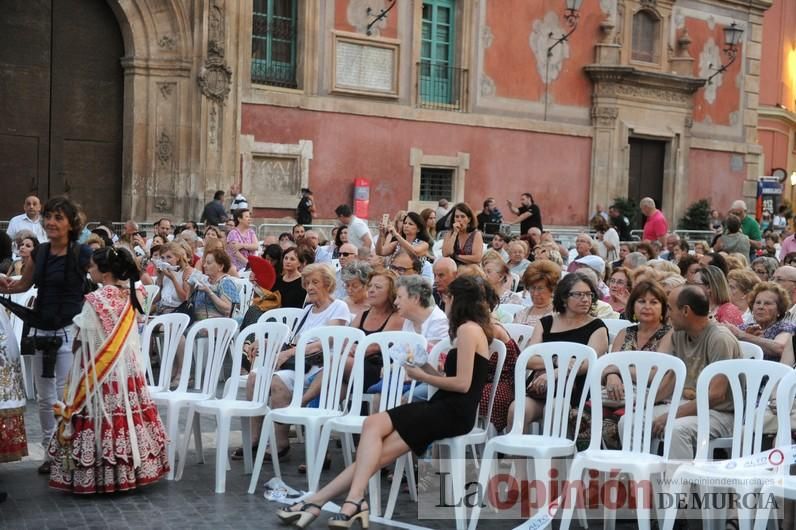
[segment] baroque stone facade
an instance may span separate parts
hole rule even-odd
[[[123,218],[154,220],[161,217],[184,219],[195,217],[216,189],[228,189],[233,182],[239,181],[238,90],[240,74],[228,60],[226,50],[232,50],[237,55],[239,33],[236,29],[241,15],[242,2],[230,0],[124,0],[108,2],[117,17],[125,43],[124,70],[124,123],[122,213]]]

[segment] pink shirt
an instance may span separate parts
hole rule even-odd
[[[650,215],[643,227],[643,235],[642,239],[646,241],[653,241],[658,240],[668,232],[668,227],[667,222],[663,214],[660,210],[656,210],[652,215]]]
[[[790,235],[783,240],[781,244],[781,249],[779,255],[779,260],[782,261],[787,254],[792,252],[796,252],[796,238],[794,235]]]

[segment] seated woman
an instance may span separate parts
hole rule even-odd
[[[625,312],[625,308],[631,291],[633,287],[633,280],[628,270],[623,267],[618,267],[612,271],[608,284],[609,288],[609,298],[606,300],[613,309],[621,314]]]
[[[764,353],[764,359],[779,362],[787,345],[791,342],[796,326],[784,318],[791,305],[791,301],[787,292],[775,282],[761,282],[753,290],[750,296],[752,313],[754,322],[750,324],[743,324],[738,327],[728,324],[724,324],[739,340],[753,343],[761,347]]]
[[[35,256],[38,250],[39,244],[38,240],[32,232],[26,231],[20,238],[19,233],[16,238],[15,237],[19,259],[13,263],[7,273],[10,276],[22,276],[28,257]]]
[[[507,303],[516,304],[523,304],[522,293],[515,293],[512,289],[513,278],[507,265],[497,253],[493,251],[489,251],[485,256],[482,262],[482,266],[488,282],[499,298],[499,304]]]
[[[356,315],[361,313],[368,308],[367,298],[368,294],[367,285],[369,277],[373,270],[367,262],[355,262],[343,267],[340,271],[340,278],[345,287],[346,296],[343,300],[349,308],[351,315]]]
[[[761,282],[760,278],[751,270],[747,269],[733,270],[728,273],[727,280],[731,302],[742,312],[744,324],[750,324],[754,321],[749,302],[749,296],[755,286]]]
[[[302,273],[302,280],[309,304],[305,309],[302,317],[296,327],[292,343],[296,344],[302,333],[319,326],[347,326],[351,319],[349,308],[343,301],[334,299],[332,295],[335,288],[335,273],[329,264],[312,264],[305,267]],[[309,392],[309,385],[322,367],[310,363],[305,374],[298,374],[291,368],[285,368],[287,362],[292,360],[297,351],[295,346],[283,350],[278,356],[277,365],[278,370],[274,374],[271,389],[271,408],[281,408],[290,405],[294,384],[301,384],[305,389],[303,404],[308,403],[319,394]],[[290,447],[288,439],[289,425],[275,424],[276,439],[275,444],[280,458],[286,456]],[[258,444],[262,422],[262,418],[252,418],[252,437],[254,447]],[[321,351],[321,345],[316,342],[308,345],[305,352],[306,356]],[[253,395],[255,378],[250,374],[247,386],[247,397]],[[233,458],[242,458],[243,452],[241,447],[233,453]],[[257,351],[256,343],[249,351]]]
[[[405,216],[401,225],[401,231],[397,230],[394,225],[380,226],[380,236],[376,242],[376,253],[382,256],[394,256],[402,251],[422,258],[427,255],[431,244],[431,239],[420,216],[414,212],[409,212]]]
[[[529,254],[529,249],[528,244],[523,240],[518,239],[511,241],[508,245],[508,249],[509,259],[507,264],[511,273],[516,274],[521,277],[531,262],[528,260]]]
[[[442,253],[444,257],[451,257],[458,265],[479,264],[483,254],[483,238],[481,233],[477,228],[476,218],[469,206],[464,203],[458,203],[453,208],[453,220],[450,231],[446,233],[443,240]]]
[[[455,346],[446,357],[444,377],[432,367],[406,367],[407,375],[415,380],[433,385],[440,390],[427,402],[406,404],[368,417],[365,421],[357,452],[355,462],[322,489],[290,507],[279,509],[276,514],[282,522],[303,528],[320,515],[322,505],[336,496],[347,493],[339,513],[331,517],[329,523],[330,528],[350,528],[357,519],[365,529],[369,524],[369,512],[364,495],[369,480],[375,471],[411,450],[419,455],[434,441],[467,433],[472,429],[488,370],[489,343],[492,339],[489,308],[486,302],[488,286],[471,277],[459,277],[451,283],[445,296],[450,318],[450,337]]]
[[[708,297],[710,302],[710,310],[709,317],[719,323],[730,324],[734,326],[740,326],[743,322],[743,315],[739,309],[730,302],[729,290],[725,274],[717,267],[713,265],[702,266],[693,276],[693,279],[686,284],[699,286],[705,293]]]
[[[592,317],[590,313],[599,296],[595,284],[589,276],[580,271],[568,274],[557,284],[553,299],[554,314],[541,318],[530,340],[530,344],[558,341],[572,342],[591,346],[600,356],[608,351],[608,330],[602,320]],[[544,409],[548,377],[544,370],[544,361],[539,357],[535,357],[528,363],[528,369],[534,371],[529,380],[524,404],[512,403],[508,411],[507,424],[512,424],[515,406],[525,406],[525,427],[540,417]],[[576,384],[580,390],[573,392],[573,403],[577,406],[585,380],[585,366],[584,373],[579,375]]]
[[[194,270],[189,264],[183,247],[179,243],[171,242],[161,246],[160,251],[161,261],[156,266],[157,273],[156,284],[161,288],[154,301],[155,307],[153,314],[158,315],[172,313],[191,296],[191,288],[188,281]]]
[[[197,282],[195,288],[197,292],[194,301],[194,310],[193,321],[200,321],[208,318],[229,317],[235,305],[240,303],[238,290],[234,281],[230,279],[228,272],[231,266],[231,260],[225,251],[220,248],[215,248],[205,253],[203,260],[204,270],[209,282]]]
[[[306,296],[306,291],[303,286],[302,271],[306,265],[313,263],[314,259],[314,255],[305,249],[300,250],[296,247],[289,247],[283,251],[281,273],[277,278],[272,290],[281,294],[281,307],[288,307],[303,308]]]
[[[514,323],[537,326],[540,319],[553,313],[553,293],[561,277],[561,267],[548,260],[540,260],[532,263],[526,270],[523,276],[523,284],[532,302],[532,306],[515,314]]]
[[[668,322],[667,294],[656,282],[642,281],[634,287],[628,299],[627,306],[630,319],[638,323],[619,332],[613,343],[612,351],[646,351],[672,353],[672,327]],[[613,414],[604,414],[603,425],[603,437],[608,448],[619,449],[621,445],[617,428],[619,417]],[[619,401],[624,399],[624,388],[619,374],[611,373],[604,377],[605,390],[604,395],[608,400]]]

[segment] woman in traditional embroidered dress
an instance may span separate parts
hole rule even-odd
[[[64,403],[56,403],[55,411],[60,423],[47,451],[52,461],[50,487],[82,494],[124,491],[155,482],[167,473],[166,435],[155,404],[151,401],[137,356],[140,347],[136,321],[136,310],[142,314],[139,298],[145,294],[134,290],[139,273],[131,255],[125,250],[111,247],[94,251],[89,270],[92,278],[104,287],[87,295],[83,310],[74,320],[79,328],[79,345],[66,387]]]
[[[26,401],[22,380],[21,362],[17,342],[14,337],[9,319],[4,310],[0,309],[0,463],[16,461],[27,455],[27,443],[24,420],[24,412]],[[6,496],[5,492],[0,492],[0,502],[4,501]]]

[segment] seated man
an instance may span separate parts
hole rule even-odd
[[[674,288],[668,296],[669,315],[674,331],[672,338],[673,354],[686,364],[686,379],[682,396],[671,396],[674,384],[672,372],[664,376],[655,401],[670,399],[680,401],[672,434],[669,456],[674,460],[690,460],[694,459],[697,434],[697,415],[696,392],[697,381],[701,372],[708,364],[723,360],[738,359],[741,355],[738,341],[727,329],[709,320],[709,301],[703,290],[692,285]],[[715,377],[711,382],[709,388],[710,420],[710,439],[730,436],[733,428],[733,414],[728,382],[724,377]],[[654,410],[655,417],[652,427],[653,435],[661,437],[666,426],[668,405],[657,405]],[[623,425],[620,419],[619,432],[621,437],[623,430]]]

